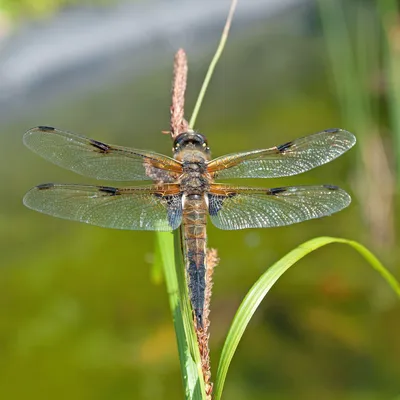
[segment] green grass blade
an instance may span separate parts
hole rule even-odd
[[[365,61],[359,59],[360,54],[355,49],[353,38],[350,30],[350,26],[346,23],[346,10],[349,6],[349,2],[345,2],[334,0],[317,0],[316,2],[318,7],[328,56],[330,60],[330,64],[342,114],[345,122],[351,126],[356,132],[365,132],[371,127],[371,117],[368,112],[370,107],[370,101],[369,92],[366,92],[365,87],[362,81],[363,75],[359,69],[359,63]],[[370,46],[376,44],[367,40],[366,35],[370,32],[364,30],[364,41],[370,45],[369,49],[370,55],[374,55],[377,50]],[[358,21],[354,21],[354,25],[359,28],[363,15],[359,15]],[[369,68],[369,64],[363,66]]]
[[[228,37],[231,24],[233,17],[234,12],[237,5],[237,0],[232,0],[226,23],[221,37],[220,42],[211,62],[208,69],[200,91],[189,123],[189,126],[193,129],[196,122],[197,116],[199,111],[206,92],[215,68],[217,64],[225,46]]]
[[[214,400],[220,400],[224,384],[229,366],[241,338],[249,322],[259,305],[275,282],[293,265],[298,261],[311,252],[323,246],[333,243],[340,243],[349,245],[359,252],[373,268],[379,272],[400,298],[400,285],[393,276],[368,249],[357,242],[339,238],[323,237],[319,237],[304,243],[290,252],[276,263],[263,274],[250,290],[241,304],[235,316],[224,344],[218,368],[214,390]]]
[[[385,36],[385,41],[383,49],[385,80],[387,82],[389,115],[391,123],[391,129],[393,134],[395,159],[400,160],[400,116],[398,111],[400,106],[400,76],[399,72],[400,66],[400,52],[398,48],[399,33],[398,26],[398,14],[400,10],[400,6],[396,0],[378,0],[376,4],[378,13]],[[397,171],[397,184],[400,188],[400,162],[397,161],[396,165]]]
[[[175,230],[174,234],[161,232],[156,232],[156,239],[157,243],[156,250],[156,259],[161,261],[167,289],[177,340],[178,350],[186,400],[201,400],[206,399],[199,351],[197,344],[197,339],[194,330],[192,317],[185,278],[185,267],[182,259],[179,230]]]

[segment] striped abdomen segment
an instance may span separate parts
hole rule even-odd
[[[207,206],[204,199],[197,196],[188,196],[185,201],[183,212],[182,228],[183,230],[183,243],[190,298],[192,306],[197,322],[197,327],[203,327],[203,315],[205,291],[206,255],[206,238]]]

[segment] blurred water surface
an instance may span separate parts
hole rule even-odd
[[[30,186],[46,182],[96,183],[45,162],[22,145],[22,135],[28,128],[38,125],[49,125],[79,133],[102,141],[170,154],[171,142],[161,131],[168,129],[173,56],[181,37],[189,58],[189,76],[186,111],[189,116],[209,61],[218,40],[219,30],[213,22],[200,40],[200,32],[178,31],[172,43],[159,41],[160,57],[144,47],[126,56],[143,60],[144,69],[117,68],[86,85],[81,79],[82,91],[73,90],[54,75],[51,81],[37,86],[19,102],[13,105],[0,123],[1,140],[0,179],[3,184],[0,218],[1,251],[0,300],[2,315],[0,322],[0,397],[12,399],[133,399],[168,399],[183,398],[174,333],[163,283],[155,283],[151,275],[154,235],[150,232],[113,231],[52,218],[23,208],[21,199]],[[231,366],[224,395],[230,399],[389,399],[400,393],[400,375],[399,306],[389,289],[354,251],[341,246],[331,246],[310,255],[284,277],[262,303],[246,333]],[[196,128],[207,136],[214,156],[242,150],[269,147],[317,131],[341,125],[316,12],[308,5],[288,9],[272,18],[254,18],[235,25],[198,119]],[[209,246],[218,249],[221,261],[215,273],[211,321],[212,364],[215,372],[224,337],[237,307],[247,291],[264,270],[294,247],[315,236],[340,236],[368,243],[369,238],[354,195],[353,203],[348,209],[331,217],[282,228],[228,232],[209,226]],[[333,162],[298,177],[244,183],[268,187],[298,184],[336,184],[354,194],[356,149]],[[379,254],[398,274],[399,249],[392,248]],[[106,62],[118,64],[119,57]]]

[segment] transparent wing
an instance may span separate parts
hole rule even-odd
[[[208,171],[214,174],[214,179],[227,178],[271,178],[294,175],[304,172],[328,162],[338,157],[348,150],[355,144],[356,140],[355,136],[350,132],[340,129],[330,129],[289,142],[282,145],[267,149],[233,154],[220,157],[213,160],[208,163]]]
[[[209,197],[209,212],[211,220],[216,227],[226,230],[233,230],[251,228],[274,227],[288,225],[311,219],[330,215],[341,210],[350,204],[351,198],[345,191],[335,186],[326,185],[320,186],[309,186],[287,187],[270,189],[235,187],[227,185],[215,185],[211,186]]]
[[[154,186],[116,188],[105,186],[96,186],[65,184],[50,184],[37,185],[25,195],[23,201],[26,206],[40,212],[57,217],[109,228],[132,230],[147,230],[170,231],[180,226],[182,218],[182,203],[178,185],[165,185],[169,189],[161,191]]]
[[[50,127],[39,126],[26,132],[23,139],[26,146],[44,158],[62,167],[82,175],[98,179],[119,181],[144,180],[150,180],[173,183],[181,171],[181,164],[172,158],[152,152],[117,146],[110,145],[69,132]]]

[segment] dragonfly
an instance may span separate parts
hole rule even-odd
[[[182,243],[191,304],[197,326],[203,329],[203,316],[205,288],[207,234],[206,229],[208,216],[217,229],[234,230],[283,226],[331,215],[350,205],[351,198],[347,192],[334,185],[294,186],[271,188],[237,186],[216,182],[221,179],[242,178],[275,178],[296,175],[329,162],[343,154],[357,142],[352,133],[342,129],[329,129],[270,148],[231,154],[212,159],[207,139],[203,134],[190,130],[175,137],[173,145],[173,157],[148,151],[108,144],[76,134],[47,126],[39,126],[25,132],[23,140],[27,147],[50,162],[84,176],[100,180],[121,181],[151,181],[151,184],[123,187],[49,183],[39,185],[28,191],[23,200],[25,206],[48,215],[108,228],[134,230],[171,231],[181,227]]]

